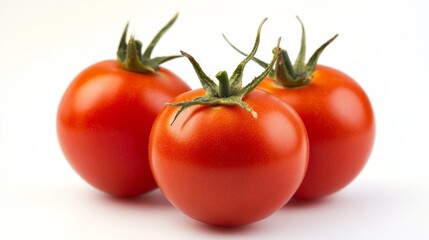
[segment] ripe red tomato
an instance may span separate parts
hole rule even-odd
[[[138,56],[141,47],[140,43],[131,38],[128,46],[125,42],[126,29],[125,29],[118,52],[119,61],[113,60],[108,60],[97,63],[82,71],[71,83],[64,94],[59,105],[57,115],[57,133],[59,142],[66,159],[81,177],[97,189],[116,196],[131,197],[144,193],[156,188],[156,184],[151,173],[148,160],[148,139],[153,122],[164,105],[179,94],[190,90],[189,86],[173,73],[157,65],[162,62],[175,57],[168,57],[164,59],[156,58],[154,62],[150,59],[150,53],[156,42],[163,33],[175,21],[176,15],[157,36],[151,47],[144,56]],[[137,59],[144,60],[145,65],[135,61]],[[133,71],[127,71],[131,67]]]
[[[367,161],[373,148],[375,133],[375,120],[373,110],[369,99],[362,88],[349,76],[335,69],[317,64],[318,58],[322,52],[338,35],[333,37],[316,50],[309,60],[305,64],[306,43],[304,25],[298,17],[302,29],[301,48],[296,61],[292,64],[286,50],[281,50],[271,75],[259,84],[258,88],[278,96],[294,108],[302,119],[307,129],[310,145],[310,155],[308,169],[302,184],[295,194],[296,198],[312,199],[327,196],[338,191],[346,186],[360,173]],[[252,59],[266,69],[267,64],[257,58]],[[228,41],[225,36],[226,41],[241,54],[246,55]]]
[[[259,27],[257,37],[252,51],[239,65],[230,79],[224,70],[215,75],[219,82],[219,86],[206,75],[192,56],[182,52],[191,62],[204,88],[184,93],[175,98],[172,104],[161,111],[153,126],[149,143],[149,159],[151,168],[158,186],[172,204],[190,217],[209,224],[223,226],[235,226],[247,224],[260,220],[270,215],[287,203],[301,183],[307,167],[308,155],[308,139],[304,125],[296,112],[280,99],[270,94],[255,88],[268,74],[276,59],[279,51],[277,46],[272,60],[263,73],[244,87],[241,87],[243,71],[246,63],[252,59],[258,47],[260,30],[265,19]],[[182,106],[179,110],[171,106]]]
[[[58,109],[57,122],[57,129],[59,142],[66,157],[72,166],[86,181],[102,191],[119,196],[134,196],[154,189],[156,186],[149,168],[147,153],[148,139],[153,122],[164,105],[177,95],[190,89],[186,84],[169,70],[162,68],[156,74],[143,74],[125,71],[116,60],[109,60],[94,64],[85,70],[76,77],[65,92]]]
[[[170,124],[177,110],[169,106],[162,111],[153,126],[149,144],[149,157],[152,170],[159,187],[171,203],[186,214],[200,221],[214,225],[231,226],[247,224],[265,218],[287,203],[301,183],[306,170],[308,154],[308,142],[305,128],[297,114],[281,100],[263,91],[257,89],[247,95],[243,100],[259,114],[256,119],[240,106],[207,106],[199,105],[190,107],[181,113],[172,126]],[[204,95],[204,91],[200,89],[179,95],[173,102],[187,100]]]
[[[329,67],[318,65],[312,76],[312,80],[308,85],[296,88],[289,88],[281,86],[270,78],[266,78],[258,87],[279,97],[285,101],[297,111],[306,126],[310,143],[310,158],[306,175],[302,184],[296,193],[294,197],[310,199],[323,197],[334,193],[343,188],[353,180],[361,172],[369,157],[374,143],[375,133],[375,120],[372,107],[368,97],[360,86],[349,76],[339,71]]]

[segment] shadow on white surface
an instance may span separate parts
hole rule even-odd
[[[42,183],[6,185],[2,190],[2,196],[0,208],[2,232],[0,230],[0,239],[181,239],[332,239],[427,239],[428,234],[429,210],[427,206],[429,195],[425,187],[385,184],[370,182],[358,182],[330,197],[314,201],[303,201],[293,200],[273,215],[259,222],[238,228],[220,228],[201,223],[186,216],[172,206],[164,197],[161,192],[157,190],[137,198],[129,199],[118,199],[107,195],[82,184],[56,183]]]
[[[119,198],[115,197],[105,194],[101,193],[99,194],[100,202],[107,204],[111,204],[119,207],[132,208],[136,208],[140,209],[148,207],[157,209],[168,208],[173,208],[173,207],[158,189],[157,189],[138,197],[132,198]]]

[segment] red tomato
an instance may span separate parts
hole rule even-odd
[[[59,105],[57,117],[57,130],[59,142],[67,160],[83,179],[100,190],[113,195],[126,197],[138,195],[156,188],[156,184],[152,176],[148,161],[148,139],[153,122],[164,105],[177,95],[191,89],[185,83],[174,74],[165,68],[161,68],[155,73],[144,74],[125,71],[116,60],[107,60],[95,64],[87,68],[76,77],[65,92]]]
[[[281,98],[295,109],[302,119],[307,129],[310,145],[310,156],[308,168],[305,179],[295,195],[296,198],[303,198],[310,199],[323,197],[334,193],[343,188],[353,180],[361,172],[369,157],[374,143],[375,133],[375,121],[371,103],[362,88],[350,77],[338,70],[317,64],[318,59],[323,51],[338,35],[334,36],[318,48],[305,64],[306,44],[306,36],[303,22],[298,18],[302,29],[301,46],[296,62],[292,63],[286,50],[281,50],[271,75],[258,85],[259,88]],[[269,65],[254,57],[254,60],[265,68]],[[232,44],[225,38],[228,43],[241,54],[247,55]]]
[[[335,69],[317,64],[310,83],[304,86],[293,88],[283,87],[270,78],[266,78],[258,87],[281,98],[295,109],[302,119],[306,127],[310,143],[310,158],[307,172],[302,184],[296,193],[294,197],[310,199],[323,197],[336,192],[343,188],[353,180],[363,168],[369,157],[373,146],[375,135],[375,120],[370,101],[361,87],[349,76]]]
[[[177,111],[177,107],[167,107],[163,109],[152,127],[149,144],[149,158],[152,171],[158,185],[169,201],[176,207],[194,219],[210,224],[222,226],[235,226],[251,223],[265,218],[286,204],[293,195],[303,179],[307,165],[308,153],[308,141],[305,128],[297,113],[280,99],[256,88],[242,99],[259,115],[255,118],[239,105],[230,106],[222,105],[215,106],[199,105],[191,106],[180,114],[174,124],[170,125]],[[200,88],[180,95],[172,101],[179,102],[203,96],[205,92]]]

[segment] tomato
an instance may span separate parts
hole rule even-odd
[[[192,63],[201,81],[204,88],[187,92],[180,95],[161,111],[152,128],[149,144],[149,159],[151,168],[158,186],[172,204],[190,217],[205,223],[220,226],[238,226],[258,221],[267,217],[286,204],[293,195],[303,179],[307,167],[308,155],[308,139],[304,125],[297,113],[282,100],[268,93],[253,88],[265,78],[276,59],[277,49],[272,61],[266,70],[245,87],[241,88],[241,82],[244,66],[254,55],[258,46],[261,23],[253,50],[237,68],[230,79],[224,71],[218,73],[219,86],[206,76],[196,61],[190,55],[183,53]],[[182,106],[179,110],[172,106]]]
[[[149,145],[149,157],[153,173],[160,188],[171,203],[186,214],[200,221],[214,225],[231,226],[247,224],[265,218],[287,203],[301,183],[306,170],[308,154],[308,142],[304,125],[298,115],[286,104],[279,99],[258,89],[245,96],[244,101],[258,113],[258,118],[255,118],[245,110],[238,106],[194,106],[182,112],[171,127],[170,124],[176,112],[175,108],[167,107],[160,114],[153,127]],[[185,93],[172,101],[176,102],[201,96],[205,93],[201,89]]]
[[[292,65],[286,51],[282,50],[276,63],[274,74],[266,79],[257,87],[281,98],[295,109],[302,119],[306,127],[310,143],[310,158],[307,172],[302,184],[295,194],[295,198],[311,199],[325,197],[338,191],[346,186],[355,179],[364,167],[373,148],[375,136],[375,118],[369,98],[361,87],[351,77],[340,71],[333,68],[317,64],[318,58],[325,47],[335,39],[336,35],[318,49],[306,64],[304,63],[305,55],[305,33],[301,20],[302,30],[302,46],[296,62]]]
[[[57,115],[57,133],[59,142],[66,159],[81,177],[94,187],[109,194],[122,197],[132,197],[149,191],[157,187],[151,172],[148,160],[148,139],[152,125],[157,115],[166,103],[181,93],[190,90],[189,86],[171,71],[157,66],[155,72],[139,72],[129,71],[126,66],[115,60],[105,60],[88,67],[77,76],[68,87],[63,96],[59,105]],[[131,39],[128,47],[135,47],[135,41]],[[145,66],[134,65],[140,68]]]
[[[368,97],[360,86],[349,76],[335,69],[326,66],[318,65],[312,76],[311,83],[305,86],[296,88],[286,88],[280,85],[270,78],[266,78],[258,87],[279,97],[285,101],[298,112],[306,127],[310,143],[310,158],[307,172],[302,184],[296,193],[294,197],[310,199],[324,197],[336,192],[348,185],[361,171],[365,165],[370,155],[374,143],[375,133],[375,120],[372,107]]]

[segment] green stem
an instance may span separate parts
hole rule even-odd
[[[231,84],[230,86],[228,75],[226,71],[220,71],[216,76],[216,77],[219,81],[219,89],[218,87],[219,97],[223,98],[228,97],[231,95]]]

